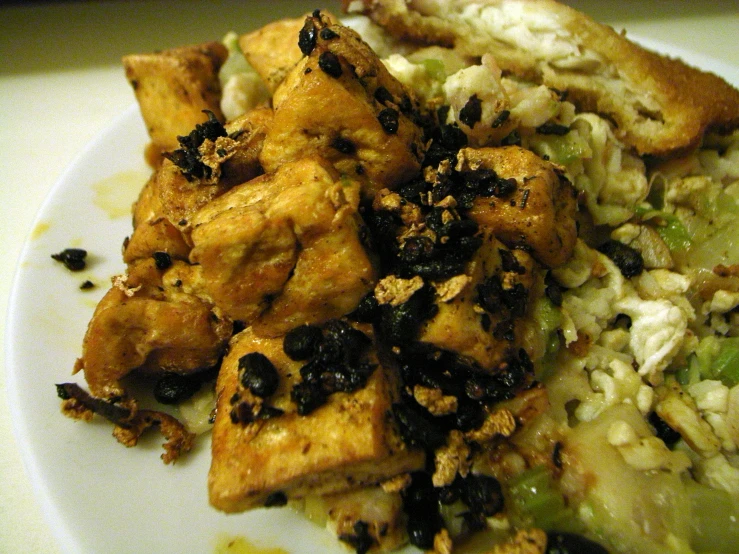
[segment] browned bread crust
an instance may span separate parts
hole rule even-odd
[[[569,93],[568,98],[584,110],[597,112],[614,122],[618,137],[641,154],[665,156],[689,149],[699,144],[706,130],[727,131],[739,125],[739,91],[715,75],[691,67],[680,61],[646,50],[612,29],[569,7],[551,0],[362,0],[364,12],[397,38],[423,43],[453,47],[468,55],[479,56],[487,52],[492,54],[502,70]],[[345,7],[355,9],[358,3],[344,0]]]

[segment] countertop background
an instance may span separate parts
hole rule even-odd
[[[172,1],[137,0],[133,1],[0,3],[0,335],[6,335],[5,317],[13,276],[23,244],[33,227],[36,212],[60,175],[89,141],[135,100],[120,66],[121,55],[219,39],[229,31],[246,32],[280,16],[296,16],[321,6],[338,13],[337,3],[315,0],[226,1]],[[664,42],[703,56],[715,58],[739,70],[739,3],[735,0],[694,1],[690,0],[571,0],[569,4],[616,28],[634,35]],[[23,438],[14,436],[8,407],[4,355],[0,360],[0,553],[54,553],[60,551],[39,506],[21,460],[18,445]]]

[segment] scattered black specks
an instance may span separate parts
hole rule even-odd
[[[339,58],[333,53],[329,51],[323,51],[319,57],[318,64],[321,70],[330,76],[336,78],[340,77],[342,74],[342,67]]]
[[[385,108],[378,114],[378,119],[385,132],[389,134],[396,134],[398,130],[399,126],[398,120],[399,116],[399,112],[393,108]]]
[[[570,129],[568,126],[560,124],[553,122],[546,122],[535,129],[539,134],[548,135],[564,136],[569,133]]]
[[[492,128],[497,128],[501,126],[509,119],[510,115],[510,110],[503,110],[497,115],[495,119],[492,123]]]
[[[278,507],[283,506],[287,504],[287,497],[285,493],[281,491],[277,491],[270,494],[265,501],[264,506],[267,507]]]
[[[394,99],[391,93],[383,86],[379,86],[375,91],[374,96],[375,100],[381,104],[385,105],[388,103],[393,103]]]
[[[172,266],[172,260],[170,254],[166,252],[161,251],[153,252],[153,258],[155,262],[156,268],[160,270],[166,270]]]
[[[364,554],[369,551],[376,542],[369,531],[369,525],[365,522],[361,520],[357,520],[353,527],[353,533],[349,534],[342,534],[338,536],[339,540],[348,544],[354,548],[357,554]]]
[[[642,273],[644,266],[644,262],[641,253],[633,248],[616,240],[608,240],[598,247],[598,251],[604,254],[612,260],[626,278],[634,277]]]
[[[336,137],[331,143],[331,147],[344,154],[350,155],[356,152],[356,148],[353,142],[349,140],[342,137]]]
[[[460,111],[459,115],[460,121],[472,129],[481,119],[482,113],[482,102],[476,94],[473,94],[468,100],[464,107]]]
[[[311,73],[312,72],[312,68],[308,67],[304,70],[304,74],[306,74],[306,75]]]
[[[331,40],[339,37],[339,36],[336,32],[331,29],[327,27],[326,27],[322,29],[321,30],[319,34],[321,39],[326,40]]]
[[[528,198],[530,193],[530,189],[525,189],[522,193],[522,197],[520,205],[521,209],[525,209],[527,204]]]
[[[501,142],[501,145],[506,146],[520,146],[522,142],[521,141],[521,136],[517,130],[513,130],[510,134],[505,137]]]
[[[82,271],[86,266],[85,259],[87,255],[87,250],[76,248],[68,248],[56,254],[52,254],[51,258],[59,262],[63,263],[65,267],[71,271]]]

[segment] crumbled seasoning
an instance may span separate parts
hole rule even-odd
[[[130,287],[127,285],[128,277],[127,275],[117,275],[112,278],[112,286],[118,289],[124,293],[128,297],[132,297],[142,288],[142,284],[134,287]]]
[[[381,486],[384,491],[389,494],[399,492],[403,490],[411,483],[411,477],[409,473],[404,473],[382,482]]]
[[[458,405],[458,400],[456,396],[450,395],[444,395],[443,391],[437,388],[428,387],[418,384],[413,387],[413,396],[418,403],[429,411],[430,414],[437,416],[449,415],[457,411]]]
[[[393,275],[389,275],[377,283],[374,293],[376,299],[379,304],[389,304],[392,306],[398,306],[408,301],[413,294],[424,286],[424,282],[422,278],[417,275],[409,279],[403,279]]]
[[[489,554],[545,554],[547,547],[547,535],[543,530],[535,528],[529,529],[521,529],[510,539],[504,543],[496,545]]]
[[[450,278],[441,282],[433,283],[440,302],[449,302],[455,298],[464,291],[472,279],[467,275],[462,274]]]
[[[480,444],[488,442],[497,436],[510,437],[517,427],[516,419],[510,410],[504,408],[498,409],[493,409],[486,407],[485,411],[486,415],[482,426],[477,429],[471,430],[465,433],[465,437],[469,440]]]
[[[465,442],[463,433],[457,430],[453,430],[448,433],[447,443],[436,450],[434,454],[434,472],[432,476],[432,483],[436,488],[452,485],[458,473],[462,478],[468,475],[471,465],[471,450],[468,444]]]

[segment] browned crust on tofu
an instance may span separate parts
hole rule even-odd
[[[220,98],[221,92],[218,73],[228,54],[226,47],[219,42],[209,42],[202,44],[175,48],[157,52],[127,55],[122,59],[127,79],[133,88],[149,135],[156,148],[161,151],[171,151],[180,146],[176,137],[188,134],[196,125],[208,119],[202,110],[211,110],[221,121]]]
[[[691,67],[679,60],[660,55],[639,46],[614,30],[569,7],[552,0],[438,0],[416,4],[402,0],[364,0],[367,14],[395,37],[418,42],[453,47],[468,55],[478,56],[490,52],[503,70],[569,93],[569,98],[583,110],[598,112],[615,123],[617,136],[640,154],[665,156],[685,151],[698,145],[707,130],[727,131],[739,125],[739,91],[715,75]],[[502,35],[483,23],[479,13],[472,15],[469,6],[498,7],[509,4],[548,13],[582,60],[580,67],[569,67],[548,54],[541,54]]]
[[[212,461],[209,477],[210,503],[218,509],[227,512],[236,512],[263,505],[269,495],[279,491],[289,498],[299,498],[307,494],[331,494],[382,481],[423,466],[423,453],[407,449],[395,428],[390,411],[396,392],[391,372],[378,365],[364,387],[352,393],[334,393],[326,404],[307,415],[299,416],[289,396],[292,384],[299,380],[300,364],[289,359],[282,351],[282,338],[259,338],[248,328],[235,337],[218,377],[217,390],[217,415],[212,437]],[[285,411],[281,416],[248,424],[234,423],[230,416],[234,395],[238,390],[238,360],[245,354],[256,351],[263,353],[275,366],[281,376],[279,390],[265,402]]]

